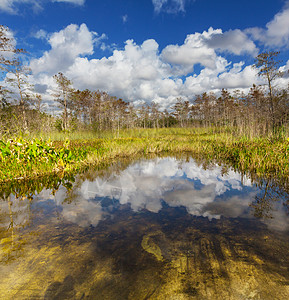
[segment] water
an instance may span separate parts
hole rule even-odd
[[[90,171],[86,174],[28,182],[21,186],[2,187],[0,206],[0,299],[289,299],[289,249],[288,194],[273,181],[259,179],[254,181],[224,166],[200,164],[191,158],[179,159],[169,157],[143,160],[129,164],[117,164],[104,171]]]

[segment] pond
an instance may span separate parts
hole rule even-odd
[[[0,285],[1,299],[289,299],[289,226],[288,217],[289,197],[284,188],[272,180],[252,179],[225,166],[200,162],[191,158],[159,157],[128,163],[117,163],[102,171],[89,171],[85,174],[28,182],[8,188],[2,187],[0,205]]]

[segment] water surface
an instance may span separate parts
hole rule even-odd
[[[183,160],[169,157],[141,160],[124,167],[119,164],[100,172],[89,172],[85,175],[52,179],[47,183],[28,182],[25,187],[15,187],[13,193],[3,187],[0,208],[0,290],[2,299],[289,299],[289,249],[288,194],[273,181],[260,179],[256,182],[224,166],[200,164],[191,158]]]

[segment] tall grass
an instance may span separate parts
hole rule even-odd
[[[30,139],[35,138],[47,140],[59,141],[63,141],[67,139],[72,140],[85,140],[102,139],[125,138],[144,138],[164,136],[173,135],[185,135],[198,134],[202,135],[213,134],[228,133],[227,129],[215,127],[209,128],[152,128],[146,129],[142,128],[124,129],[120,130],[119,132],[110,130],[98,132],[99,131],[82,131],[62,132],[36,133],[27,135],[26,138]]]
[[[144,129],[122,130],[118,133],[114,132],[105,132],[99,133],[85,132],[60,133],[43,135],[42,139],[33,136],[17,141],[2,141],[2,147],[0,151],[0,181],[5,181],[17,178],[25,178],[58,172],[75,172],[89,167],[111,162],[122,157],[133,157],[139,155],[147,155],[153,153],[175,153],[190,152],[196,156],[227,163],[244,172],[253,172],[259,175],[265,174],[271,176],[284,177],[289,176],[289,140],[272,140],[265,138],[249,138],[245,136],[235,136],[229,128],[165,128],[163,129]],[[40,152],[36,155],[32,155],[33,151]]]

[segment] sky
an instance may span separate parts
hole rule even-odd
[[[52,76],[62,71],[72,81],[75,88],[105,91],[112,95],[137,104],[156,102],[163,108],[170,107],[178,97],[192,101],[197,94],[213,91],[217,93],[223,88],[232,91],[238,89],[247,92],[253,83],[260,84],[265,83],[257,75],[257,70],[252,67],[258,54],[265,51],[280,51],[280,70],[284,71],[289,69],[289,0],[245,0],[241,1],[189,0],[0,0],[0,23],[9,27],[17,43],[17,47],[26,49],[29,53],[26,60],[32,71],[30,78],[37,92],[42,94],[45,102],[49,103],[56,85]],[[288,86],[288,75],[276,82],[283,88]]]

